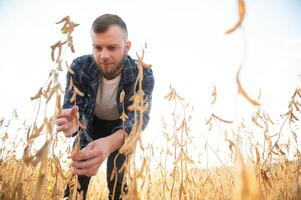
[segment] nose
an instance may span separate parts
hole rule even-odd
[[[107,49],[105,48],[104,47],[100,53],[100,57],[101,59],[105,59],[109,58],[109,53]]]

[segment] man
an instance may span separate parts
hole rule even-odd
[[[127,189],[122,186],[123,181],[124,171],[120,169],[125,161],[125,155],[118,154],[118,150],[122,145],[126,137],[131,131],[134,121],[134,113],[125,109],[133,103],[129,100],[134,94],[134,85],[138,75],[137,62],[127,55],[132,43],[128,39],[126,23],[117,15],[105,14],[95,19],[92,25],[91,32],[93,51],[92,55],[84,55],[74,60],[71,66],[74,74],[68,73],[66,91],[62,113],[56,118],[57,131],[63,131],[66,137],[74,136],[80,131],[80,146],[81,150],[77,154],[72,156],[72,165],[74,168],[74,174],[78,176],[84,199],[86,198],[90,178],[95,175],[102,162],[107,158],[107,182],[109,190],[109,198],[111,200],[114,192],[114,199],[119,199],[122,192],[122,188]],[[148,102],[148,109],[143,116],[143,123],[142,130],[148,124],[151,105],[152,93],[154,85],[154,77],[151,69],[143,69],[143,81],[142,88],[144,92],[145,98]],[[68,86],[71,79],[73,83],[85,96],[76,96],[76,106],[70,102],[73,92],[69,90]],[[116,166],[119,172],[117,178],[116,188],[114,188],[114,180],[109,180],[114,166],[114,162],[116,155]],[[86,126],[86,129],[79,128],[74,117],[78,117],[81,122]],[[128,118],[122,123],[120,117],[124,107]],[[119,100],[121,91],[125,91],[124,106]],[[70,189],[69,186],[64,194],[68,195]]]

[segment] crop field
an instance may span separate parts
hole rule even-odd
[[[119,152],[127,156],[127,160],[123,167],[125,174],[124,182],[128,187],[128,192],[121,195],[122,199],[163,200],[173,199],[178,200],[202,199],[211,200],[256,200],[301,199],[301,138],[300,134],[301,106],[301,88],[287,88],[292,92],[290,97],[287,101],[287,109],[273,117],[265,109],[261,104],[261,94],[253,98],[244,87],[244,81],[240,76],[240,72],[244,69],[243,64],[238,68],[235,78],[239,96],[253,108],[248,118],[231,120],[223,118],[219,113],[206,113],[206,119],[200,121],[205,129],[201,134],[202,143],[198,143],[192,131],[191,122],[196,119],[192,116],[193,107],[172,85],[160,101],[171,108],[162,115],[159,137],[151,140],[142,132],[143,113],[147,110],[148,106],[143,96],[142,86],[143,76],[142,70],[153,66],[144,62],[147,45],[145,44],[141,52],[137,53],[136,58],[138,63],[139,75],[135,85],[135,94],[131,99],[133,104],[124,110],[120,117],[124,122],[127,118],[127,111],[134,112],[136,116],[134,126],[129,136],[125,141]],[[50,57],[55,67],[50,73],[44,85],[30,97],[35,105],[32,118],[22,121],[16,109],[10,116],[0,116],[0,200],[46,199],[60,200],[64,198],[64,191],[68,183],[72,183],[73,189],[70,196],[65,199],[82,199],[81,194],[75,189],[79,187],[77,176],[72,175],[72,167],[70,167],[70,155],[79,152],[79,144],[73,145],[73,139],[65,138],[62,133],[57,132],[54,120],[61,111],[65,86],[74,92],[71,101],[76,106],[77,99],[85,95],[71,80],[66,86],[59,79],[67,73],[74,74],[62,52],[68,51],[75,52],[72,33],[78,25],[67,16],[57,22],[64,39],[54,43],[51,47]],[[98,174],[92,178],[88,192],[88,199],[107,199],[108,193],[106,183],[106,175],[104,170],[99,170]],[[238,21],[224,33],[230,34],[238,30],[243,22],[245,14],[244,0],[238,0]],[[211,95],[211,105],[214,106],[219,94],[219,88],[214,86]],[[220,142],[218,151],[209,139],[213,137]],[[217,164],[213,166],[207,165],[211,159],[215,159]],[[81,130],[86,128],[81,121],[76,120]],[[113,181],[117,173],[116,168],[110,177]],[[120,96],[120,102],[124,103],[124,91]]]

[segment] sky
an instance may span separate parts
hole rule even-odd
[[[300,16],[301,2],[297,0],[260,0],[246,1],[246,16],[242,28],[229,35],[224,35],[225,31],[234,25],[238,19],[237,8],[237,0],[189,0],[185,1],[173,0],[160,1],[132,0],[125,1],[117,0],[106,1],[100,0],[74,1],[68,0],[48,0],[44,1],[32,0],[25,1],[17,0],[0,0],[0,88],[1,94],[0,117],[8,116],[15,108],[25,116],[32,113],[34,104],[28,99],[44,84],[53,65],[50,58],[50,46],[62,38],[59,28],[55,23],[68,14],[73,21],[80,24],[73,34],[76,53],[66,55],[69,63],[78,56],[91,53],[90,27],[93,20],[100,15],[106,13],[114,13],[122,17],[127,24],[132,47],[129,54],[135,58],[135,52],[139,53],[146,42],[148,46],[145,61],[152,64],[155,77],[155,87],[153,95],[153,105],[151,113],[151,121],[145,133],[154,136],[160,134],[162,113],[167,115],[170,111],[167,103],[163,98],[169,91],[170,84],[194,107],[192,126],[192,132],[200,137],[201,126],[212,111],[229,120],[235,120],[250,114],[255,109],[239,95],[235,80],[236,73],[240,65],[244,63],[240,76],[242,84],[251,97],[256,98],[261,90],[261,102],[264,109],[277,116],[286,111],[289,99],[295,88],[301,86],[301,35]],[[211,95],[214,85],[217,91],[217,100],[215,105],[211,105]]]

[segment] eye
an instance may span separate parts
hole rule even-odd
[[[110,51],[114,51],[117,50],[118,46],[108,46],[108,50]]]
[[[102,49],[102,47],[98,46],[94,46],[94,49],[98,51],[101,51]]]

